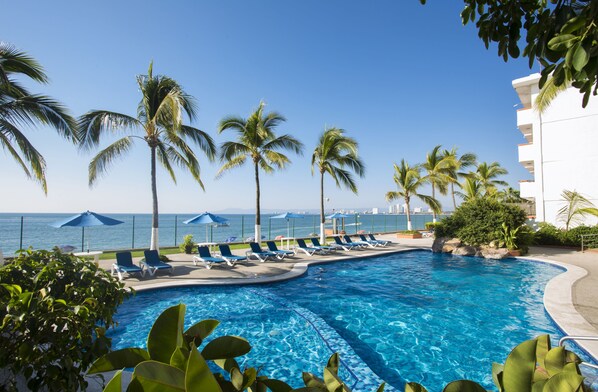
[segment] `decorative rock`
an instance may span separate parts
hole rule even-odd
[[[461,246],[462,242],[457,238],[454,238],[447,241],[445,241],[442,247],[442,252],[449,253],[453,252],[456,249]]]
[[[508,249],[504,248],[494,249],[496,248],[482,248],[481,251],[482,257],[490,259],[503,259],[510,256],[509,253]]]
[[[432,246],[432,252],[437,253],[441,253],[443,248],[444,243],[449,239],[445,237],[438,237],[440,238],[435,238],[435,239]]]
[[[477,248],[472,246],[463,246],[455,249],[452,253],[455,255],[470,256],[475,256],[477,252]]]

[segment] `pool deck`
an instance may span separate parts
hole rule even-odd
[[[378,239],[388,239],[396,243],[384,248],[367,248],[362,250],[340,251],[324,256],[308,256],[301,252],[294,257],[279,261],[262,263],[256,260],[236,264],[234,268],[224,265],[218,265],[209,270],[202,265],[195,266],[192,261],[192,255],[182,254],[168,255],[175,269],[172,275],[159,272],[153,277],[137,278],[128,276],[124,281],[127,287],[131,287],[138,291],[163,287],[194,285],[224,285],[265,283],[289,279],[302,275],[310,264],[326,263],[341,260],[349,260],[356,257],[371,257],[399,251],[418,249],[430,249],[433,241],[431,238],[416,239],[398,239],[390,235],[380,235]],[[534,259],[562,266],[569,271],[551,279],[546,288],[544,298],[545,307],[558,326],[568,335],[585,336],[598,336],[598,253],[592,252],[582,253],[578,251],[560,248],[532,247],[529,254],[522,258]],[[581,346],[598,360],[598,342],[578,342]],[[101,260],[100,266],[109,270],[113,261],[109,260]],[[244,255],[245,250],[234,250],[233,254]]]

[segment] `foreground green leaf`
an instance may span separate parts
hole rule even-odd
[[[97,359],[92,365],[87,374],[92,374],[126,368],[131,368],[136,366],[142,362],[150,359],[149,354],[146,350],[138,348],[127,348],[119,350],[113,351]]]

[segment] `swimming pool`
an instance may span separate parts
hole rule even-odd
[[[547,282],[563,270],[547,264],[511,259],[498,261],[431,253],[427,251],[411,251],[377,257],[310,267],[304,276],[290,281],[266,285],[238,287],[190,287],[155,290],[139,293],[120,307],[117,316],[120,326],[111,333],[114,349],[134,346],[143,347],[152,322],[163,309],[181,302],[187,304],[186,324],[190,325],[202,319],[215,318],[223,322],[213,336],[229,334],[243,336],[249,340],[254,349],[240,361],[242,365],[261,367],[263,374],[286,381],[295,387],[302,386],[301,370],[320,374],[332,351],[339,351],[344,362],[340,376],[356,390],[366,389],[383,379],[401,391],[406,381],[420,382],[432,391],[441,389],[449,381],[466,377],[492,389],[491,362],[504,362],[506,356],[515,345],[540,334],[550,333],[554,338],[560,333],[545,312],[542,300],[543,290]]]

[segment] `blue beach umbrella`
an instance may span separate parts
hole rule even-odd
[[[51,226],[58,228],[69,226],[74,227],[82,227],[82,244],[81,249],[83,252],[84,248],[85,227],[98,226],[104,226],[102,225],[111,226],[116,225],[124,223],[124,222],[95,213],[88,210],[86,212],[72,216],[64,220],[53,223]],[[89,245],[88,250],[89,252]]]
[[[184,224],[201,225],[201,224],[206,225],[206,242],[208,242],[208,226],[212,227],[219,224],[225,224],[229,220],[222,217],[212,214],[208,212],[203,213],[183,222]]]
[[[290,219],[303,218],[304,218],[304,215],[287,212],[282,214],[270,217],[270,219],[286,219],[287,223],[287,237],[290,237],[289,224]]]

